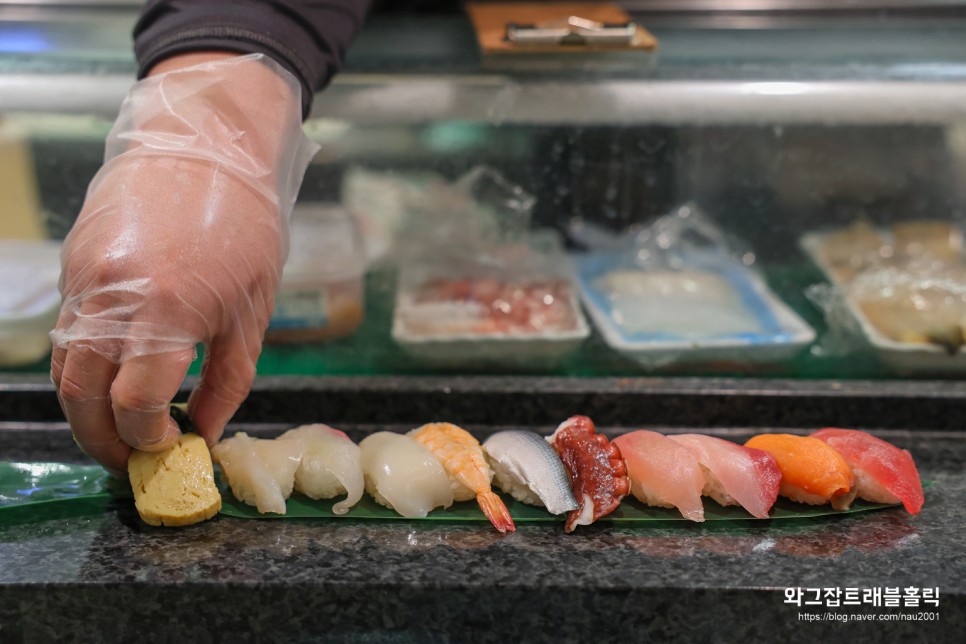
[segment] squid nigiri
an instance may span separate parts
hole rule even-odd
[[[855,478],[858,496],[869,501],[881,503],[902,503],[907,511],[914,515],[919,514],[924,502],[924,494],[919,474],[910,453],[863,431],[832,428],[827,428],[814,432],[811,436],[825,442],[841,454],[851,467]]]
[[[280,435],[279,440],[298,440],[302,447],[302,460],[295,474],[294,489],[313,499],[330,499],[342,494],[347,494],[345,499],[333,505],[332,510],[335,514],[343,515],[362,498],[364,491],[364,480],[360,460],[360,449],[345,433],[322,424],[315,424],[298,427]]]
[[[493,526],[502,533],[515,530],[515,525],[503,501],[497,494],[493,493],[490,485],[493,474],[487,463],[479,442],[468,431],[449,423],[429,423],[410,432],[410,436],[429,450],[439,461],[452,481],[454,497],[457,501],[469,500],[475,497],[480,507]]]
[[[697,459],[704,473],[706,482],[702,492],[704,496],[709,496],[722,505],[739,505],[757,518],[766,518],[778,495],[781,481],[781,472],[773,456],[761,450],[746,447],[715,437],[695,434],[668,435],[672,440],[690,449]]]
[[[856,493],[852,471],[845,459],[833,448],[817,438],[797,436],[788,434],[761,434],[746,441],[745,446],[763,450],[774,457],[782,474],[779,494],[794,501],[815,505],[821,505],[831,502],[833,508],[840,510],[848,509],[855,497]]]
[[[366,491],[379,503],[396,511],[407,518],[424,517],[436,507],[449,507],[453,502],[453,493],[449,479],[441,464],[429,450],[408,436],[389,432],[377,432],[360,441],[361,464],[364,474]]]
[[[224,476],[236,498],[245,503],[256,507],[260,513],[286,514],[285,501],[293,491],[295,475],[301,460],[301,447],[296,441],[280,441],[250,438],[245,432],[239,432],[230,438],[223,440],[211,449],[212,459],[220,465]]]
[[[640,501],[648,505],[658,507],[676,507],[685,518],[698,522],[704,522],[704,510],[701,497],[706,481],[697,457],[686,447],[659,433],[647,430],[636,430],[617,437],[612,442],[619,447],[626,462],[631,484],[631,493]]]
[[[596,433],[594,422],[586,416],[573,416],[559,425],[553,434],[547,439],[557,452],[569,474],[574,493],[579,507],[569,513],[564,526],[565,532],[571,532],[579,525],[588,525],[618,508],[621,501],[630,491],[630,482],[627,476],[627,467],[619,449],[604,436]]]
[[[540,436],[534,432],[515,430],[495,433],[484,441],[483,450],[494,472],[494,478],[497,486],[517,500],[527,504],[545,507],[553,515],[578,509],[578,504],[571,488],[568,474],[556,451]]]

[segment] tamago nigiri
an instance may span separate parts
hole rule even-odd
[[[487,464],[481,445],[468,431],[449,423],[430,423],[411,431],[409,435],[416,441],[426,447],[439,461],[452,481],[454,497],[457,501],[469,500],[475,497],[480,507],[493,526],[502,533],[515,530],[515,525],[503,501],[491,488],[492,471]]]
[[[827,443],[842,455],[851,467],[855,477],[858,497],[877,503],[902,503],[907,511],[914,515],[919,514],[924,502],[924,495],[920,476],[910,453],[863,431],[832,428],[827,428],[814,432],[811,436]]]
[[[766,518],[778,495],[781,481],[781,472],[773,456],[764,451],[742,446],[732,442],[711,436],[696,434],[668,435],[668,438],[692,450],[702,468],[706,481],[702,492],[704,496],[709,496],[722,505],[739,505],[757,518]]]
[[[631,484],[631,493],[641,502],[651,506],[677,508],[685,518],[698,522],[704,521],[704,510],[701,497],[706,480],[698,460],[691,450],[661,434],[647,430],[636,430],[614,438],[612,442],[618,446],[626,462]]]
[[[840,510],[848,509],[856,494],[852,471],[845,459],[833,448],[819,439],[788,434],[760,434],[746,441],[745,446],[766,451],[774,457],[783,475],[779,494],[794,501],[815,505],[821,505],[831,502],[833,508]]]

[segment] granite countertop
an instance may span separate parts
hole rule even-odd
[[[966,435],[958,432],[887,430],[879,435],[913,452],[924,478],[934,481],[921,516],[911,517],[899,508],[820,519],[693,524],[666,522],[630,527],[599,523],[566,536],[559,525],[527,524],[505,537],[483,524],[288,520],[247,521],[222,517],[185,529],[151,528],[140,521],[130,501],[118,501],[103,514],[36,521],[22,520],[0,526],[0,641],[177,641],[258,640],[301,641],[320,637],[328,641],[674,641],[811,641],[873,638],[877,641],[947,641],[966,626],[966,551],[961,530],[966,523]],[[940,621],[803,622],[799,612],[857,612],[846,608],[799,607],[785,603],[784,588],[939,588],[939,606],[917,609],[940,614]],[[0,455],[21,460],[77,460],[78,456],[63,425],[0,425]],[[760,430],[697,430],[739,440]],[[865,607],[857,611],[876,615],[917,610]],[[239,425],[240,429],[271,435],[280,427]],[[494,427],[470,427],[480,436]],[[351,429],[355,438],[373,427]]]
[[[374,429],[404,430],[428,420],[445,419],[464,425],[479,437],[510,424],[547,433],[568,414],[586,413],[611,435],[648,423],[650,429],[712,433],[738,441],[761,431],[805,431],[830,424],[870,430],[913,452],[924,478],[932,481],[921,516],[913,517],[898,509],[815,519],[694,524],[670,521],[630,527],[602,522],[566,536],[559,525],[525,524],[503,537],[484,524],[286,520],[247,521],[222,517],[185,529],[151,528],[140,521],[129,501],[119,501],[99,514],[0,522],[0,641],[248,640],[381,642],[386,641],[692,641],[946,641],[966,627],[966,507],[966,435],[961,428],[966,391],[960,382],[803,381],[712,379],[408,378],[261,378],[230,429],[270,436],[296,424],[322,419],[348,430],[355,440]],[[46,378],[0,377],[0,459],[73,462],[80,459]],[[897,609],[866,606],[854,609],[786,605],[787,587],[847,589],[938,588],[940,596],[938,621],[839,622],[846,613],[895,616]],[[829,611],[834,621],[804,622],[799,613],[820,614]]]

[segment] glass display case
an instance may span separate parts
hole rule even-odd
[[[817,3],[788,12],[787,3],[731,3],[712,12],[699,2],[626,4],[660,41],[655,53],[507,61],[481,55],[470,23],[463,15],[374,15],[352,49],[344,72],[317,97],[305,131],[323,148],[308,169],[296,212],[347,212],[345,241],[360,267],[345,283],[361,279],[364,287],[350,311],[341,331],[321,340],[291,342],[292,334],[271,333],[257,369],[264,375],[527,375],[591,377],[648,375],[852,379],[957,377],[966,370],[962,327],[966,324],[960,224],[966,215],[966,32],[959,3],[927,2],[914,7],[859,2],[844,13]],[[63,238],[72,223],[102,156],[103,141],[135,71],[129,36],[139,3],[0,3],[0,105],[6,148],[4,193],[19,194],[18,235]],[[550,238],[569,292],[544,293],[502,265],[503,294],[460,293],[457,304],[419,309],[437,324],[447,316],[498,315],[518,297],[573,299],[579,323],[565,332],[567,349],[545,361],[538,342],[513,343],[507,360],[487,346],[441,364],[399,337],[400,277],[415,260],[467,263],[430,245],[399,252],[398,238],[409,242],[480,214],[451,198],[465,193],[466,175],[481,167],[505,190],[533,197],[526,212],[510,216],[519,241],[532,248]],[[47,357],[3,368],[21,374],[47,372]],[[933,242],[943,247],[924,264],[916,253]]]
[[[123,483],[88,497],[47,504],[45,494],[82,495],[85,482],[56,476],[80,470],[107,479],[77,445],[50,380],[46,333],[57,317],[58,244],[69,230],[101,161],[106,136],[136,73],[129,35],[141,0],[0,0],[0,511],[0,641],[60,632],[90,641],[217,638],[223,633],[277,640],[398,641],[708,641],[839,641],[845,627],[856,641],[949,641],[966,611],[962,529],[966,516],[966,389],[963,385],[966,275],[961,228],[966,219],[966,0],[630,0],[620,3],[660,41],[654,53],[513,60],[482,56],[470,21],[460,12],[374,14],[350,51],[345,70],[316,100],[304,129],[322,148],[308,168],[291,224],[295,234],[275,317],[252,390],[223,432],[271,439],[296,426],[326,422],[357,443],[382,430],[402,434],[436,420],[459,425],[485,444],[508,428],[546,437],[575,413],[593,420],[599,442],[644,428],[664,435],[703,434],[739,444],[765,434],[807,435],[828,426],[865,430],[914,457],[925,491],[920,515],[897,507],[837,516],[727,517],[708,499],[708,522],[692,524],[665,507],[646,524],[611,515],[569,534],[548,515],[504,536],[493,530],[471,500],[453,515],[388,519],[389,513],[248,521],[226,515],[182,529],[144,524]],[[901,588],[918,602],[903,613],[882,601]],[[175,398],[183,402],[197,382],[197,363]],[[829,591],[868,597],[855,611]],[[800,601],[822,590],[827,603],[811,612]],[[3,508],[11,493],[39,504]]]

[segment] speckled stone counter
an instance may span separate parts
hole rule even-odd
[[[103,514],[34,521],[23,518],[0,525],[0,642],[97,641],[529,641],[957,641],[966,627],[966,473],[966,432],[914,428],[881,430],[880,435],[912,451],[925,478],[933,481],[922,515],[912,518],[899,508],[819,519],[692,524],[665,522],[623,528],[602,522],[566,536],[559,526],[529,524],[504,537],[482,524],[284,520],[247,521],[222,517],[188,529],[154,529],[140,522],[130,502],[118,501]],[[882,589],[894,587],[939,588],[939,606],[918,609],[939,614],[939,621],[805,622],[799,613],[916,613],[914,609],[797,607],[785,603],[785,587]],[[62,423],[8,421],[0,426],[0,455],[6,459],[71,461],[79,457]],[[692,429],[740,440],[761,428],[710,429],[698,425]],[[289,423],[239,423],[234,427],[270,436]],[[355,438],[375,426],[350,426]],[[481,436],[495,427],[469,424]],[[624,430],[607,425],[608,434]]]

